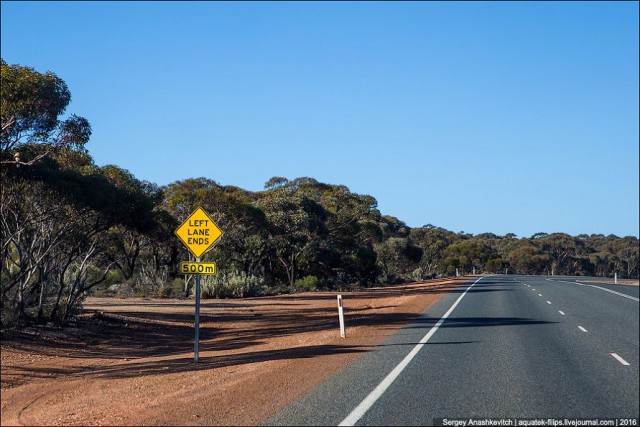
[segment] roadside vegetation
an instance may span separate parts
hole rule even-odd
[[[92,133],[88,120],[65,111],[72,97],[65,83],[52,72],[40,73],[28,67],[6,64],[3,59],[1,74],[1,154],[0,228],[1,236],[2,328],[33,322],[62,322],[76,313],[86,295],[188,297],[193,293],[193,277],[178,274],[178,263],[190,257],[172,232],[198,206],[202,206],[225,232],[222,242],[202,259],[219,263],[219,275],[203,277],[203,297],[240,297],[315,290],[337,290],[399,283],[460,274],[499,273],[580,275],[639,278],[638,238],[596,234],[573,236],[561,233],[538,233],[526,239],[510,235],[456,233],[433,225],[411,228],[397,218],[380,213],[373,196],[352,193],[347,186],[322,183],[306,176],[290,180],[278,176],[267,181],[263,191],[253,192],[233,186],[223,186],[208,178],[187,179],[162,186],[140,180],[117,165],[96,166],[85,147]]]

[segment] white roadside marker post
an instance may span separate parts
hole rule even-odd
[[[617,284],[617,273],[614,273],[614,283]]]
[[[473,267],[473,275],[475,275],[475,267]]]
[[[339,325],[340,323],[340,335],[342,338],[346,338],[343,307],[343,300],[342,295],[338,295],[337,297],[338,303]]]
[[[459,277],[459,272],[457,267],[456,270],[456,278]]]

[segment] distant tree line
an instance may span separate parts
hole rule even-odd
[[[470,273],[502,273],[613,276],[639,278],[638,238],[597,235],[537,234],[525,239],[510,235],[456,233],[430,224],[413,229],[395,217],[380,214],[374,196],[354,194],[346,186],[326,184],[307,177],[290,180],[276,176],[267,182],[263,191],[252,192],[233,186],[222,186],[208,178],[187,179],[161,187],[139,179],[115,165],[97,167],[84,147],[92,133],[87,119],[73,115],[63,118],[71,98],[66,84],[53,73],[41,73],[27,67],[2,63],[1,108],[2,129],[0,158],[2,186],[0,192],[2,327],[29,321],[64,321],[75,313],[86,295],[149,296],[192,296],[193,277],[178,274],[178,263],[190,257],[172,231],[198,206],[202,206],[225,232],[222,241],[202,259],[217,262],[219,274],[203,277],[203,297],[239,297],[301,291],[349,289],[428,279]]]

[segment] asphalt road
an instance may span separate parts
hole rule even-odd
[[[342,370],[318,387],[266,421],[267,425],[430,425],[438,418],[498,417],[508,418],[639,418],[639,307],[637,286],[594,283],[587,278],[500,275],[481,278],[472,287],[472,280],[445,296],[418,319]]]

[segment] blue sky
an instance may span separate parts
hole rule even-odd
[[[87,147],[98,165],[117,164],[143,179],[162,184],[202,175],[221,183],[258,191],[271,176],[310,176],[324,182],[347,185],[354,192],[374,195],[383,214],[395,215],[412,227],[431,223],[454,231],[512,233],[522,237],[539,232],[639,235],[639,130],[638,3],[511,3],[427,2],[393,3],[242,3],[194,2],[94,3],[2,2],[1,50],[4,61],[53,71],[66,81],[74,98],[67,112],[85,116],[93,126],[93,137]]]

